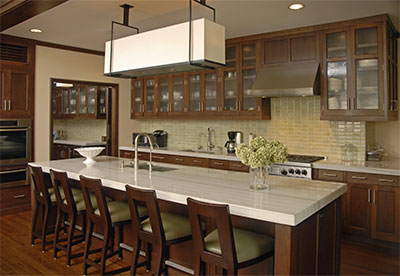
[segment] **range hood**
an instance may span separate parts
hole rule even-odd
[[[197,70],[201,67],[210,68],[220,67],[225,65],[225,27],[209,20],[203,18],[137,34],[106,42],[105,47],[105,53],[104,74],[109,76],[130,78],[135,77],[147,76],[186,71]]]
[[[320,94],[320,70],[319,63],[313,62],[308,62],[306,63],[292,63],[276,65],[272,65],[262,68],[257,75],[253,87],[250,91],[250,96],[261,97],[279,97],[302,96],[311,96]]]

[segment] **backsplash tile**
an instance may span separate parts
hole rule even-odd
[[[287,146],[289,153],[328,156],[329,159],[342,159],[346,143],[350,149],[354,160],[364,160],[366,145],[366,128],[363,122],[320,121],[320,96],[309,97],[273,98],[271,102],[271,121],[241,120],[141,120],[141,132],[152,132],[157,129],[162,129],[168,131],[168,146],[176,148],[196,148],[199,143],[206,148],[208,126],[214,129],[213,138],[213,144],[223,147],[228,138],[227,131],[243,131],[244,142],[248,144],[248,137],[250,133],[263,136],[269,139],[279,140]]]
[[[90,119],[76,118],[74,119],[63,119],[53,120],[53,130],[59,131],[60,130],[64,130],[62,131],[67,134],[65,139],[70,140],[101,142],[101,136],[106,136],[106,120],[102,119]]]

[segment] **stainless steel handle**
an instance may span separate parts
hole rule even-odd
[[[238,108],[239,102],[237,99],[236,104],[236,111],[239,111],[239,106]]]
[[[25,172],[28,170],[26,169],[17,169],[15,170],[10,170],[4,171],[0,171],[0,175],[3,174],[15,173],[20,172]]]
[[[261,111],[261,107],[259,105],[258,107],[258,111]]]
[[[8,110],[11,111],[11,100],[8,101],[9,107],[8,105]]]
[[[368,189],[368,202],[370,202],[371,196],[371,191],[372,190]]]
[[[184,159],[180,158],[175,158],[176,161],[184,161]]]
[[[7,102],[8,101],[4,100],[3,105],[3,110],[7,110]]]
[[[357,109],[356,106],[357,108],[356,103],[356,99],[354,96],[353,101],[353,109]]]
[[[241,101],[240,100],[238,101],[239,105],[239,112],[241,109]]]
[[[385,182],[392,183],[395,181],[392,179],[385,179],[382,178],[378,179],[380,182]]]
[[[162,156],[153,156],[155,155],[151,156],[154,158],[152,159],[159,159],[163,160],[166,158]]]
[[[16,129],[10,128],[12,129],[1,129],[0,131],[26,131],[29,129],[27,128],[14,128]]]
[[[193,160],[194,163],[202,163],[202,161],[198,160]]]
[[[362,180],[366,180],[368,178],[361,176],[352,176],[352,179]]]
[[[240,164],[239,164],[232,164],[233,167],[239,167],[240,168],[244,166]]]
[[[130,153],[128,152],[123,152],[123,155],[126,156],[130,156]]]
[[[327,173],[323,173],[324,176],[331,177],[337,177],[337,175],[335,174]]]
[[[376,201],[376,190],[373,190],[373,202],[375,205]]]
[[[225,164],[221,162],[214,162],[215,165],[222,166]]]
[[[20,194],[22,195],[18,195],[14,196],[14,199],[17,199],[26,197],[26,195],[24,194]]]
[[[201,102],[199,102],[199,111],[201,111]]]
[[[352,99],[348,98],[348,110],[352,109],[351,108],[351,100]]]

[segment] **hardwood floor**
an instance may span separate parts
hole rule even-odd
[[[73,259],[70,267],[66,267],[66,259],[64,253],[60,251],[58,260],[53,260],[53,251],[50,246],[47,246],[48,251],[41,253],[40,247],[36,245],[32,247],[30,244],[30,234],[31,212],[29,211],[12,215],[0,217],[0,275],[82,275],[82,258]],[[399,247],[395,248],[388,248],[384,246],[379,246],[361,243],[352,239],[344,239],[341,246],[341,275],[400,275],[400,256]],[[120,260],[116,257],[111,259],[107,264],[110,270],[127,265],[128,261],[124,260]],[[73,252],[83,251],[83,244],[75,247]],[[143,268],[139,270],[138,275],[149,275]],[[92,269],[88,274],[94,274],[97,272]],[[129,275],[128,271],[121,275]]]

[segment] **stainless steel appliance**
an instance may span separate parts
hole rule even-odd
[[[1,118],[0,123],[0,165],[2,166],[20,164],[25,164],[31,161],[31,120],[25,119],[18,120],[14,119],[6,120]]]
[[[286,162],[281,164],[272,164],[269,168],[269,173],[272,175],[276,175],[290,177],[302,178],[311,179],[312,177],[312,163],[322,159],[326,159],[325,157],[317,156],[295,155],[288,155]]]
[[[162,130],[156,130],[152,133],[142,133],[146,135],[141,135],[138,140],[138,146],[142,146],[149,147],[150,145],[150,140],[148,139],[151,139],[152,144],[156,144],[159,147],[167,147],[167,140],[168,134],[166,131]],[[136,137],[141,133],[134,133],[132,135],[133,141],[133,145],[135,145],[135,141]]]
[[[153,135],[155,139],[155,143],[161,148],[163,147],[167,147],[167,143],[168,133],[166,131],[162,130],[156,130],[151,134]]]
[[[243,136],[242,132],[238,131],[230,131],[229,130],[228,135],[229,140],[225,143],[225,147],[227,148],[227,152],[230,153],[234,153],[235,151],[236,146],[237,146],[243,142]]]

